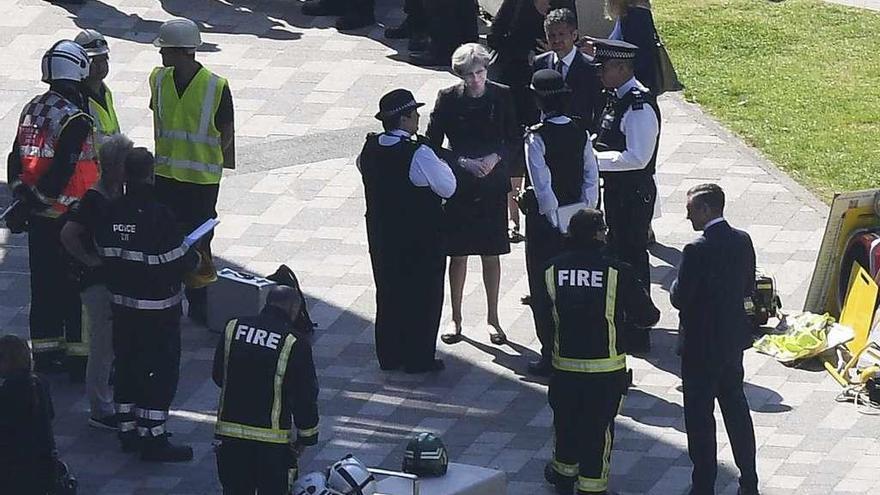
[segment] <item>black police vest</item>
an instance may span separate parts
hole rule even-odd
[[[284,395],[284,378],[297,337],[291,332],[292,326],[264,313],[259,316],[247,317],[232,320],[227,324],[224,334],[224,376],[215,434],[219,436],[270,443],[284,444],[288,442],[292,422],[289,401]]]
[[[598,248],[594,250],[569,251],[553,259],[545,274],[547,287],[550,294],[556,319],[552,364],[554,368],[561,371],[583,373],[603,373],[626,369],[626,357],[623,344],[617,330],[623,321],[624,315],[618,313],[618,271],[613,260],[604,256]]]
[[[420,236],[430,236],[438,232],[442,213],[442,198],[437,195],[428,187],[417,187],[410,182],[409,173],[413,156],[420,145],[426,144],[422,137],[417,141],[399,137],[399,142],[391,146],[383,146],[379,144],[379,134],[371,134],[367,136],[365,145],[360,155],[360,167],[365,190],[367,226],[373,236],[378,236],[389,243]]]
[[[621,122],[624,115],[631,107],[633,111],[645,111],[647,106],[655,113],[658,123],[658,132],[652,156],[646,167],[641,170],[613,172],[604,171],[600,173],[608,185],[608,181],[616,181],[637,180],[649,178],[654,175],[656,168],[656,162],[659,145],[661,118],[661,114],[654,95],[649,92],[644,92],[634,87],[620,99],[610,95],[600,121],[600,128],[596,140],[595,149],[599,151],[624,151],[627,147],[626,136],[621,130]]]
[[[545,146],[545,161],[550,171],[552,178],[552,189],[560,206],[571,204],[580,201],[582,193],[584,162],[584,149],[588,138],[583,127],[573,120],[565,124],[556,124],[549,121],[545,121],[530,128],[528,132],[537,132],[541,137]]]

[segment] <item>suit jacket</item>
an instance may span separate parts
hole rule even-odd
[[[724,220],[705,230],[699,238],[685,246],[678,272],[678,277],[671,291],[672,304],[680,310],[680,323],[684,333],[682,352],[683,361],[705,367],[724,364],[741,353],[750,343],[751,324],[745,308],[745,300],[753,295],[755,279],[755,251],[750,237],[746,232],[733,228]]]
[[[605,100],[596,68],[592,66],[586,56],[578,50],[566,76],[566,84],[572,90],[570,108],[567,114],[580,120],[591,133],[596,132],[598,122],[604,107]],[[554,69],[554,54],[551,50],[535,58],[533,65],[533,71],[544,69]]]
[[[634,64],[635,78],[648,87],[652,92],[656,91],[659,81],[659,76],[657,72],[657,63],[658,51],[655,38],[656,29],[650,9],[642,7],[630,7],[620,19],[622,40],[637,46]]]

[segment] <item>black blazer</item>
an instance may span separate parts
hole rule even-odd
[[[749,235],[745,232],[731,227],[725,220],[708,228],[699,238],[685,246],[678,270],[678,277],[671,291],[672,305],[680,310],[680,323],[684,333],[682,349],[682,359],[702,367],[715,364],[722,365],[738,355],[751,344],[750,336],[752,325],[745,311],[745,300],[753,295],[755,279],[755,251]]]
[[[650,9],[642,7],[629,7],[625,15],[620,18],[621,32],[623,40],[638,47],[634,62],[634,70],[636,79],[654,92],[658,84],[657,63],[658,54],[655,37],[656,29]]]
[[[582,52],[577,51],[566,77],[566,83],[572,91],[569,115],[580,119],[585,127],[594,133],[597,129],[597,124],[604,107],[604,98],[597,70]],[[535,58],[533,65],[533,71],[544,69],[554,69],[554,54],[551,50]]]

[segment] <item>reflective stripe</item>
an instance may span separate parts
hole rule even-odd
[[[289,440],[290,430],[261,428],[247,425],[222,421],[218,421],[216,425],[215,434],[222,436],[271,443],[287,444]]]
[[[156,156],[156,165],[160,166],[164,165],[169,167],[189,170],[197,172],[201,172],[213,174],[222,174],[223,165],[219,165],[206,163],[180,159],[175,159],[165,156]]]
[[[158,132],[158,138],[172,139],[198,143],[214,146],[220,146],[220,137],[211,136],[206,134],[191,133],[186,131],[180,131],[159,129]]]
[[[607,477],[603,479],[588,478],[586,477],[578,476],[577,489],[580,492],[605,492],[607,489],[608,481]]]
[[[150,300],[133,298],[116,294],[111,294],[111,302],[116,304],[135,309],[152,310],[158,310],[170,308],[180,303],[183,299],[183,293],[180,292],[168,298],[161,300]]]
[[[168,416],[167,411],[163,410],[155,410],[136,408],[135,413],[136,417],[141,419],[156,420],[166,420]]]
[[[31,341],[33,353],[54,351],[57,350],[63,350],[66,344],[64,338],[58,337],[56,338],[38,339],[34,339]]]
[[[146,254],[140,251],[134,251],[116,247],[97,247],[98,254],[105,257],[119,258],[124,260],[131,261],[144,262],[149,265],[158,265],[174,261],[184,256],[188,249],[185,243],[159,255]]]
[[[553,469],[558,473],[564,476],[569,477],[573,477],[578,475],[579,468],[579,464],[566,464],[554,459],[551,464]]]
[[[65,348],[68,356],[88,357],[89,353],[89,348],[87,343],[75,342],[67,342]]]
[[[224,356],[223,366],[223,379],[218,411],[218,421],[221,417],[224,409],[224,403],[228,372],[231,344],[238,321],[238,319],[232,319],[227,324],[225,331]]]
[[[558,370],[565,371],[587,373],[600,373],[616,371],[626,368],[626,354],[620,354],[609,358],[587,359],[579,359],[565,358],[555,354],[552,359],[552,366]]]
[[[609,267],[607,282],[605,308],[605,316],[607,324],[608,334],[608,343],[609,358],[618,355],[616,342],[617,334],[615,321],[616,301],[616,296],[618,281],[618,272],[614,267]]]
[[[293,345],[297,339],[292,334],[288,334],[285,338],[283,346],[278,358],[274,380],[273,395],[273,401],[271,413],[271,425],[272,429],[280,429],[281,402],[283,394],[283,383],[287,368],[289,358]]]
[[[299,439],[307,438],[315,436],[319,433],[319,426],[314,426],[316,427],[305,429],[298,429],[297,434]]]
[[[215,104],[215,100],[220,97],[216,93],[217,86],[219,82],[219,77],[212,73],[210,75],[202,104],[200,119],[199,135],[207,137],[213,114],[212,110]],[[215,144],[219,145],[220,141],[218,136]]]
[[[54,158],[54,148],[49,148],[30,145],[23,145],[19,147],[20,155],[24,157]]]
[[[162,435],[166,432],[165,423],[152,427],[145,427],[139,426],[137,427],[138,435],[141,437],[146,437],[148,436],[157,437]]]
[[[137,426],[135,421],[120,421],[118,424],[119,431],[122,432],[132,431],[136,430]]]
[[[134,403],[115,403],[115,411],[120,414],[125,414],[134,412],[135,405]]]
[[[57,202],[66,206],[71,206],[74,202],[78,201],[79,198],[63,195],[59,195],[56,199]]]
[[[551,301],[551,309],[554,323],[553,356],[559,355],[559,327],[560,325],[558,312],[556,308],[556,283],[555,266],[551,265],[545,272],[545,285]]]

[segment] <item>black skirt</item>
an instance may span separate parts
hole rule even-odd
[[[447,256],[490,255],[501,255],[511,252],[507,230],[508,217],[507,204],[507,192],[499,192],[479,196],[457,195],[452,197],[446,204],[443,225],[446,252]]]

